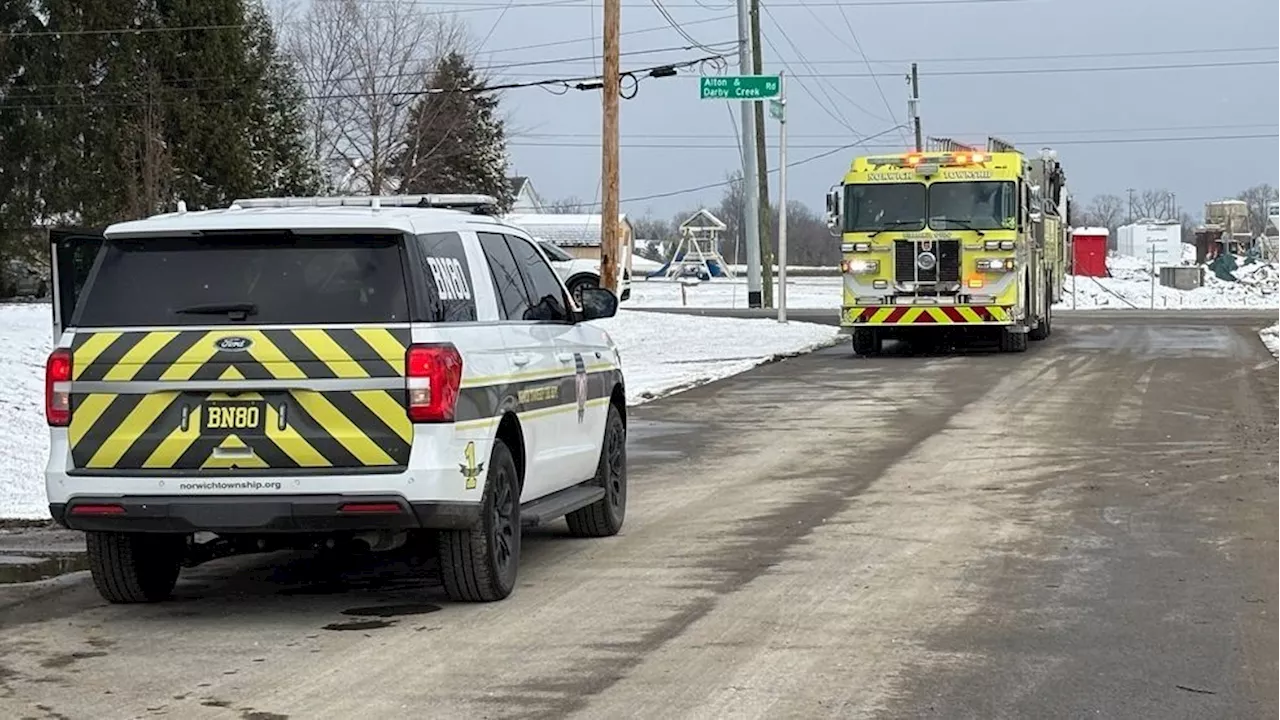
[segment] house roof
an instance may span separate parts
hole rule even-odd
[[[513,196],[515,195],[519,195],[521,191],[528,182],[529,178],[525,176],[516,176],[507,178]]]
[[[523,228],[535,238],[548,241],[563,247],[594,247],[600,245],[601,214],[548,214],[520,213],[507,215],[504,219],[507,223]],[[623,224],[630,224],[624,213],[618,217]]]

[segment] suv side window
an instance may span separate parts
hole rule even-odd
[[[528,293],[516,262],[503,236],[498,234],[479,232],[477,234],[481,247],[490,267],[495,288],[506,319],[513,320],[524,320],[531,304]]]
[[[507,241],[528,286],[533,301],[525,319],[539,321],[566,322],[570,318],[564,290],[548,263],[530,242],[516,236],[507,235]]]
[[[424,274],[428,279],[425,302],[427,306],[425,316],[436,322],[474,322],[477,317],[475,300],[471,284],[471,275],[461,236],[454,232],[441,232],[419,235],[418,240]]]

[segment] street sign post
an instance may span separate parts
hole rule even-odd
[[[716,100],[738,100],[751,101],[768,99],[776,97],[780,94],[780,80],[778,75],[744,75],[740,76],[700,76],[700,98]]]
[[[770,115],[779,122],[779,203],[778,214],[779,218],[778,239],[778,312],[777,319],[780,324],[787,322],[787,183],[787,136],[786,97],[782,85],[780,72],[778,79],[778,98],[770,101]]]

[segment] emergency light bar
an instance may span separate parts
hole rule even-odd
[[[981,151],[960,151],[941,153],[910,153],[902,155],[868,158],[868,164],[875,166],[891,166],[903,168],[915,168],[926,166],[952,167],[986,163],[992,159],[989,153],[985,153]]]
[[[475,211],[498,207],[498,200],[492,196],[480,194],[420,194],[416,195],[374,196],[333,196],[254,198],[237,199],[231,204],[232,209],[310,207],[364,207],[376,209],[382,207],[407,207],[470,210]]]

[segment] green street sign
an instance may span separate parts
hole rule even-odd
[[[700,81],[700,99],[741,100],[760,100],[776,97],[780,90],[779,76],[774,75],[751,75],[747,76],[701,76]]]

